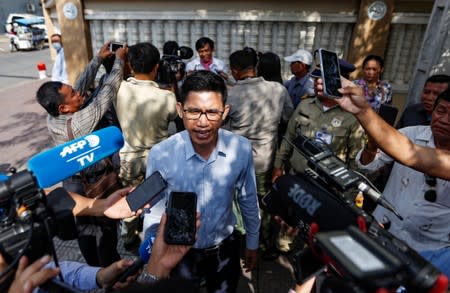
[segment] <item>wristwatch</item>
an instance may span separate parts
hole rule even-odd
[[[158,281],[159,279],[158,277],[154,275],[147,272],[147,270],[143,270],[145,271],[140,275],[139,280],[140,282],[147,283],[154,283]]]

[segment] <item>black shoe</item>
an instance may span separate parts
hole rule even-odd
[[[275,260],[280,255],[280,251],[275,247],[271,247],[261,252],[261,258],[264,260]]]

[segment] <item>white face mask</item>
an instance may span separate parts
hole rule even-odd
[[[53,43],[52,42],[52,47],[57,51],[58,51],[62,48],[61,43],[57,42]]]

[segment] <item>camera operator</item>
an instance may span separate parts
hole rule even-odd
[[[125,269],[132,265],[133,261],[124,259],[116,262],[105,268],[92,267],[87,265],[75,262],[62,262],[60,268],[53,268],[49,256],[44,256],[28,266],[28,262],[26,257],[22,257],[17,268],[14,281],[9,288],[9,293],[25,293],[32,292],[33,289],[43,284],[48,280],[56,276],[61,270],[65,280],[70,285],[76,287],[81,290],[92,290],[100,288],[110,288],[117,289],[125,287],[136,279],[135,275],[127,278],[127,283],[117,283],[116,280]],[[157,235],[152,247],[150,259],[144,273],[141,277],[141,282],[154,282],[160,279],[168,278],[170,272],[184,256],[188,252],[191,247],[183,245],[167,245],[163,239],[164,231],[168,217],[163,213]],[[0,272],[4,271],[7,265],[0,253]],[[196,227],[200,227],[199,215],[197,215]]]
[[[188,47],[182,46],[181,48],[176,41],[167,41],[163,47],[163,54],[160,63],[158,72],[157,81],[160,87],[171,91],[178,97],[179,93],[179,89],[186,75],[186,65],[183,60],[190,59],[193,55],[193,51]]]
[[[193,56],[193,52],[191,48],[184,46],[180,47],[176,41],[167,41],[163,47],[163,54],[159,66],[157,78],[157,82],[161,88],[169,90],[175,94],[177,101],[179,101],[179,97],[180,89],[186,75],[186,65],[183,60],[189,59]],[[181,118],[177,116],[174,120],[177,132],[179,132],[185,129]]]

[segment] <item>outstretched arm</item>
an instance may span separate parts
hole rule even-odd
[[[421,146],[415,144],[405,136],[385,122],[366,102],[362,89],[358,87],[346,79],[341,78],[343,87],[341,90],[343,97],[336,100],[343,109],[354,114],[368,135],[371,136],[382,150],[394,159],[405,165],[425,173],[448,180],[450,180],[450,152]],[[323,87],[322,86],[322,81],[318,80],[319,95]]]

